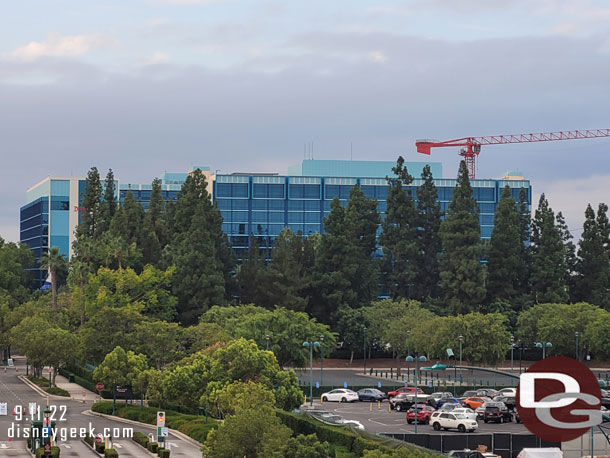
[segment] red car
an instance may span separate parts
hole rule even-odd
[[[415,387],[401,387],[394,391],[389,391],[387,395],[389,400],[390,399],[397,395],[401,393],[410,394],[414,395],[415,393]],[[420,389],[422,388],[417,388],[417,395],[422,394],[423,396],[424,392]]]
[[[436,410],[432,407],[427,405],[417,405],[417,422],[420,424],[429,424],[430,418],[432,414]],[[408,424],[414,423],[415,419],[415,412],[413,407],[407,413],[406,418]]]

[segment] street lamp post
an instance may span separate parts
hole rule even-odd
[[[271,335],[267,334],[265,336],[266,344],[266,348],[267,352],[269,350],[270,336]]]
[[[408,348],[407,355],[410,355],[410,336],[411,330],[407,330],[407,344]],[[409,381],[409,367],[407,364],[407,385]]]
[[[513,372],[514,366],[514,342],[515,340],[514,335],[511,335],[510,338],[511,357],[511,373]]]
[[[458,336],[459,344],[459,349],[460,357],[459,355],[460,363],[460,386],[462,383],[462,373],[463,375],[462,366],[462,346],[464,338],[462,335],[460,335]]]
[[[536,342],[536,347],[542,349],[542,359],[545,359],[546,355],[546,348],[550,348],[552,347],[552,343],[550,342],[541,343],[543,342]]]
[[[325,336],[322,333],[319,337],[320,346],[321,360],[320,379],[320,386],[324,385],[323,384],[323,360],[324,362],[323,355],[323,344]]]
[[[366,373],[366,326],[363,326],[363,347],[364,355],[363,362],[363,366],[364,376]]]
[[[579,360],[579,332],[577,331],[575,332],[576,344],[575,359]]]
[[[414,398],[414,431],[417,435],[417,410],[418,388],[418,383],[417,376],[418,378],[419,361],[424,362],[428,359],[424,356],[419,356],[415,355],[415,357],[410,355],[406,357],[406,362],[410,362],[415,361],[414,384],[415,397]]]
[[[310,393],[310,406],[314,405],[313,404],[313,351],[314,347],[320,347],[320,343],[317,341],[314,342],[310,341],[305,341],[303,344],[304,347],[308,347],[310,350],[310,379],[309,383]]]

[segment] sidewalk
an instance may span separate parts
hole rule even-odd
[[[100,396],[75,383],[69,383],[67,378],[58,374],[56,377],[56,386],[66,391],[70,394],[70,398],[74,400],[81,401],[85,400],[85,402],[96,402],[100,400]],[[48,379],[48,371],[43,371],[43,375],[45,372]]]

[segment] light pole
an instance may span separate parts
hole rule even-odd
[[[320,346],[321,360],[320,379],[320,386],[324,385],[323,384],[323,360],[324,362],[323,355],[323,344],[325,336],[322,333],[319,337]]]
[[[536,342],[536,347],[542,349],[542,359],[545,359],[546,355],[546,348],[550,348],[552,347],[552,343],[550,342],[541,343],[543,342]]]
[[[366,375],[366,326],[363,326],[363,348],[364,354],[363,363],[363,367],[364,375]]]
[[[460,365],[460,386],[462,383],[462,373],[463,375],[462,366],[462,346],[464,338],[461,334],[458,336],[459,344],[459,349],[460,357],[459,355]]]
[[[408,348],[407,355],[410,355],[410,336],[411,330],[407,330],[407,344]],[[407,363],[407,385],[409,381],[409,367]]]
[[[513,372],[514,366],[513,361],[514,363],[514,342],[515,340],[514,335],[511,335],[510,338],[511,357],[511,373]]]
[[[575,359],[579,360],[579,332],[577,331],[575,332],[576,344]]]
[[[405,358],[406,362],[410,362],[415,361],[414,384],[415,390],[414,388],[415,393],[414,402],[414,431],[417,435],[417,409],[418,387],[418,383],[417,376],[418,378],[419,361],[424,362],[428,359],[424,356],[419,356],[415,355],[415,357],[410,355]]]
[[[310,350],[310,380],[309,384],[310,390],[310,406],[314,405],[313,404],[313,351],[314,347],[320,347],[320,343],[317,341],[314,342],[310,341],[305,341],[303,344],[304,347],[308,347]]]
[[[267,352],[269,350],[270,336],[271,335],[267,334],[265,336],[266,344],[266,348]]]

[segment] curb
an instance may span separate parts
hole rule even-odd
[[[81,412],[87,415],[97,416],[121,422],[152,429],[156,429],[156,426],[149,424],[136,421],[116,416],[104,414],[103,414],[89,410]],[[173,429],[169,429],[169,432],[180,439],[191,444],[199,448],[204,444],[202,444],[183,433],[179,431]]]
[[[82,438],[81,437],[81,442],[85,445],[87,449],[91,451],[95,456],[101,456],[103,457],[104,455],[97,452]]]
[[[53,395],[46,392],[29,380],[26,376],[22,375],[16,377],[40,395],[46,398],[61,400],[71,399],[71,398],[64,396]]]

